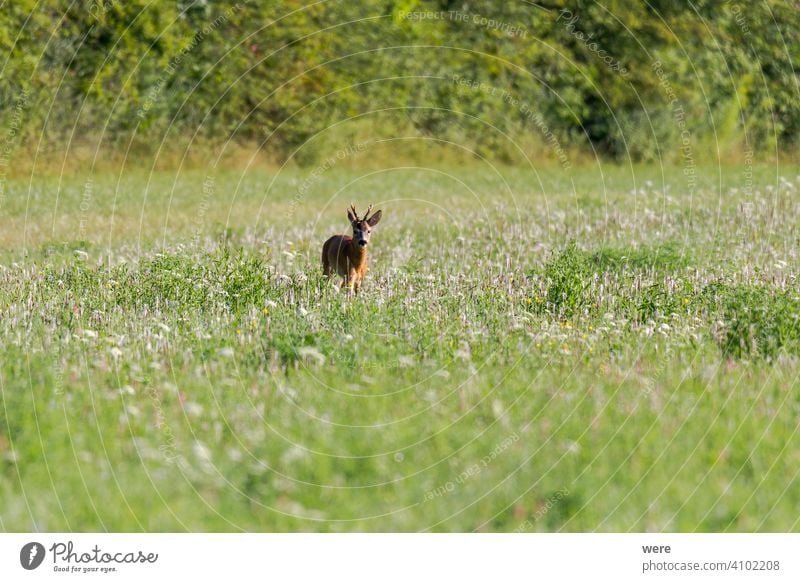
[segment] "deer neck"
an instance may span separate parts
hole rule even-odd
[[[367,260],[367,249],[358,245],[357,243],[353,242],[350,246],[349,258],[352,265],[358,268],[363,265]]]

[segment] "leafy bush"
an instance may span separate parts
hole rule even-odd
[[[339,123],[364,115],[375,139],[410,132],[463,144],[477,154],[512,161],[521,159],[518,144],[525,148],[538,141],[553,150],[573,144],[590,152],[638,160],[680,159],[681,137],[676,113],[678,105],[692,127],[691,138],[696,157],[704,137],[748,144],[796,145],[800,126],[796,113],[797,51],[800,44],[800,14],[791,4],[769,0],[748,5],[745,27],[734,2],[721,8],[709,2],[693,7],[668,4],[657,6],[625,0],[610,10],[585,0],[543,10],[523,3],[460,5],[444,0],[406,2],[324,3],[299,8],[295,2],[259,0],[153,4],[144,0],[93,2],[54,1],[44,8],[31,0],[19,0],[7,9],[0,24],[0,52],[4,57],[4,74],[0,80],[1,126],[16,128],[15,145],[35,145],[41,135],[59,145],[77,136],[108,149],[128,143],[134,152],[167,145],[181,151],[190,135],[213,145],[259,142],[273,156],[307,163],[330,152],[315,151],[315,136]],[[474,23],[474,15],[515,28],[519,35]],[[408,18],[408,13],[439,13],[437,18]],[[616,69],[599,57],[612,58]]]
[[[561,252],[545,264],[541,274],[546,283],[545,298],[529,302],[534,310],[543,311],[569,317],[586,312],[595,315],[601,299],[597,295],[597,283],[602,275],[611,272],[620,275],[627,272],[630,277],[642,277],[647,274],[656,274],[665,278],[688,265],[690,260],[685,251],[673,243],[669,243],[637,248],[604,248],[593,252],[581,251],[573,240]],[[671,279],[669,286],[664,278],[640,287],[637,283],[637,291],[631,295],[618,295],[614,309],[628,312],[640,322],[678,312],[693,294],[692,285],[680,279]]]
[[[718,339],[721,349],[726,355],[736,358],[746,358],[759,357],[773,359],[783,351],[797,355],[800,354],[800,297],[794,292],[783,292],[775,293],[764,287],[754,287],[737,286],[726,288],[717,287],[721,308],[722,326]]]
[[[544,275],[548,282],[548,287],[546,297],[546,306],[549,311],[567,317],[577,314],[593,302],[592,297],[586,292],[590,287],[595,271],[587,254],[578,249],[576,244],[573,240],[561,253],[545,265]]]

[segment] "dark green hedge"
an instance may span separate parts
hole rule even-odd
[[[58,147],[71,141],[118,149],[184,145],[194,138],[206,143],[258,143],[279,159],[294,156],[301,162],[316,158],[327,136],[357,130],[375,139],[399,135],[419,135],[458,142],[484,155],[514,160],[534,142],[564,163],[568,146],[618,158],[687,160],[715,143],[758,151],[795,146],[798,139],[798,76],[794,66],[800,50],[800,11],[789,2],[627,0],[563,2],[332,1],[310,4],[288,0],[213,1],[67,0],[16,0],[5,5],[0,23],[0,118],[7,151],[24,145]]]

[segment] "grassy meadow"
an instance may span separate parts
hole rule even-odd
[[[701,167],[688,176],[682,167],[592,165],[570,168],[507,168],[476,163],[438,169],[407,166],[371,171],[339,166],[314,173],[314,169],[185,170],[9,179],[0,218],[0,531],[775,531],[800,530],[800,415],[799,168],[793,165]],[[345,208],[352,200],[361,211],[371,201],[385,213],[371,240],[369,273],[359,296],[351,297],[320,277],[320,248],[327,236],[346,230]]]

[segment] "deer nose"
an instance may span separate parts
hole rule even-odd
[[[367,245],[367,241],[363,240],[360,240],[358,243],[359,245],[363,247]]]

